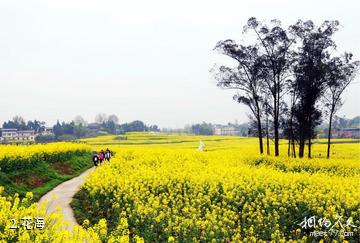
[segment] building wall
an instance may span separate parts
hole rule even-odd
[[[21,131],[13,130],[9,131],[5,129],[6,130],[2,130],[0,140],[2,142],[12,142],[21,141],[34,142],[35,140],[35,132],[33,131]]]
[[[215,135],[226,136],[235,136],[239,135],[239,131],[237,130],[233,127],[218,127],[214,128],[214,133]]]
[[[355,129],[353,130],[335,130],[337,131],[333,134],[336,135],[333,137],[340,138],[360,138],[360,129]]]

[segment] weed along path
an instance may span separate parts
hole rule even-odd
[[[81,185],[83,184],[84,180],[89,173],[94,170],[94,167],[87,170],[81,174],[77,177],[71,179],[59,185],[44,195],[39,201],[39,204],[47,200],[47,215],[55,211],[57,206],[60,206],[64,215],[62,218],[70,223],[69,229],[72,229],[74,225],[78,225],[74,216],[73,210],[70,205],[74,195],[79,191]],[[53,198],[55,194],[55,199]]]

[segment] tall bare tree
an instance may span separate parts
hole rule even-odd
[[[119,118],[114,114],[111,115],[110,114],[107,120],[110,121],[114,122],[116,124],[120,123],[119,122]]]
[[[325,90],[327,67],[327,63],[330,57],[330,51],[335,50],[335,44],[332,38],[333,34],[338,30],[339,21],[325,21],[322,25],[318,27],[311,21],[299,21],[292,27],[295,29],[301,44],[297,53],[297,60],[294,69],[295,76],[294,89],[299,100],[296,106],[297,118],[299,126],[299,157],[304,157],[304,151],[306,140],[308,145],[308,157],[311,158],[311,144],[312,139],[315,135],[315,128],[321,121],[321,111],[317,105]]]
[[[218,82],[217,86],[224,88],[237,90],[238,92],[233,98],[238,102],[248,106],[256,120],[259,140],[259,145],[260,153],[263,154],[263,140],[261,120],[261,105],[262,99],[261,95],[262,83],[265,75],[264,73],[265,69],[263,63],[263,59],[259,54],[257,46],[246,46],[237,44],[232,40],[225,40],[217,43],[215,49],[228,56],[237,62],[237,66],[233,67],[221,66],[213,69],[212,71],[215,72],[215,78]]]
[[[75,116],[74,120],[73,120],[75,124],[75,125],[79,126],[79,125],[83,126],[87,126],[87,122],[86,121],[81,115],[76,115],[78,116]]]
[[[95,122],[101,124],[107,121],[108,119],[107,115],[104,113],[98,113],[95,117]]]
[[[355,77],[359,71],[360,61],[352,61],[352,57],[353,57],[351,53],[346,53],[340,57],[335,57],[330,60],[327,65],[326,84],[326,90],[323,96],[324,104],[327,109],[328,109],[329,115],[328,140],[327,145],[327,157],[329,160],[330,154],[330,149],[332,128],[332,124],[333,118],[336,113],[343,104],[341,97],[344,91],[349,85]]]
[[[244,27],[244,32],[249,32],[251,29],[255,35],[257,40],[256,44],[261,47],[264,59],[265,66],[268,70],[268,76],[265,80],[267,87],[272,99],[271,112],[273,119],[275,157],[279,155],[279,137],[281,105],[282,99],[286,91],[286,84],[292,63],[292,53],[290,48],[295,41],[295,39],[290,36],[288,31],[282,28],[279,20],[271,20],[270,27],[260,22],[252,16]]]

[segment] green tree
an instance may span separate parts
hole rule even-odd
[[[213,128],[210,122],[209,124],[204,122],[203,122],[200,124],[193,124],[191,128],[192,128],[192,133],[194,133],[196,135],[213,135]]]
[[[215,77],[218,82],[217,86],[228,89],[236,89],[238,94],[233,97],[238,103],[242,103],[249,107],[256,121],[257,133],[259,140],[259,145],[260,153],[263,154],[263,136],[261,120],[262,118],[262,113],[261,109],[263,100],[261,96],[264,80],[266,76],[266,66],[264,66],[264,59],[260,54],[257,46],[247,46],[236,44],[234,40],[227,40],[218,42],[215,48],[217,50],[236,61],[237,65],[236,67],[220,66],[215,72]]]
[[[335,44],[332,38],[333,34],[337,31],[339,25],[338,21],[325,21],[320,27],[316,27],[312,21],[307,21],[305,22],[299,21],[293,26],[292,26],[300,43],[300,47],[296,55],[296,65],[294,65],[294,71],[295,79],[293,88],[298,98],[298,102],[295,107],[296,118],[299,125],[298,129],[299,139],[299,157],[304,157],[304,152],[305,142],[307,139],[308,147],[308,157],[311,158],[311,141],[315,134],[315,127],[321,123],[321,111],[317,104],[323,94],[325,89],[327,68],[326,64],[330,57],[330,50],[335,49]]]
[[[327,150],[327,157],[329,160],[330,154],[330,149],[333,117],[343,104],[341,97],[344,91],[350,84],[358,73],[359,69],[360,63],[359,61],[352,61],[352,53],[346,53],[340,57],[335,57],[330,60],[327,64],[326,77],[326,88],[325,93],[323,96],[324,106],[328,109],[329,117],[328,135]]]
[[[264,64],[267,70],[267,77],[265,80],[265,87],[267,87],[267,91],[270,95],[269,108],[272,116],[274,135],[275,156],[279,155],[279,135],[281,113],[283,112],[282,107],[282,99],[287,91],[286,86],[291,69],[293,60],[293,54],[291,50],[291,47],[295,41],[291,34],[293,32],[282,28],[280,21],[276,20],[272,20],[269,26],[260,22],[254,17],[251,17],[244,27],[244,32],[248,34],[251,30],[255,35],[256,41],[253,45],[253,47],[258,47],[263,55]]]

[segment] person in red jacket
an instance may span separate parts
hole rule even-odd
[[[101,150],[101,151],[98,155],[100,162],[101,164],[105,158],[105,154],[103,150]]]

